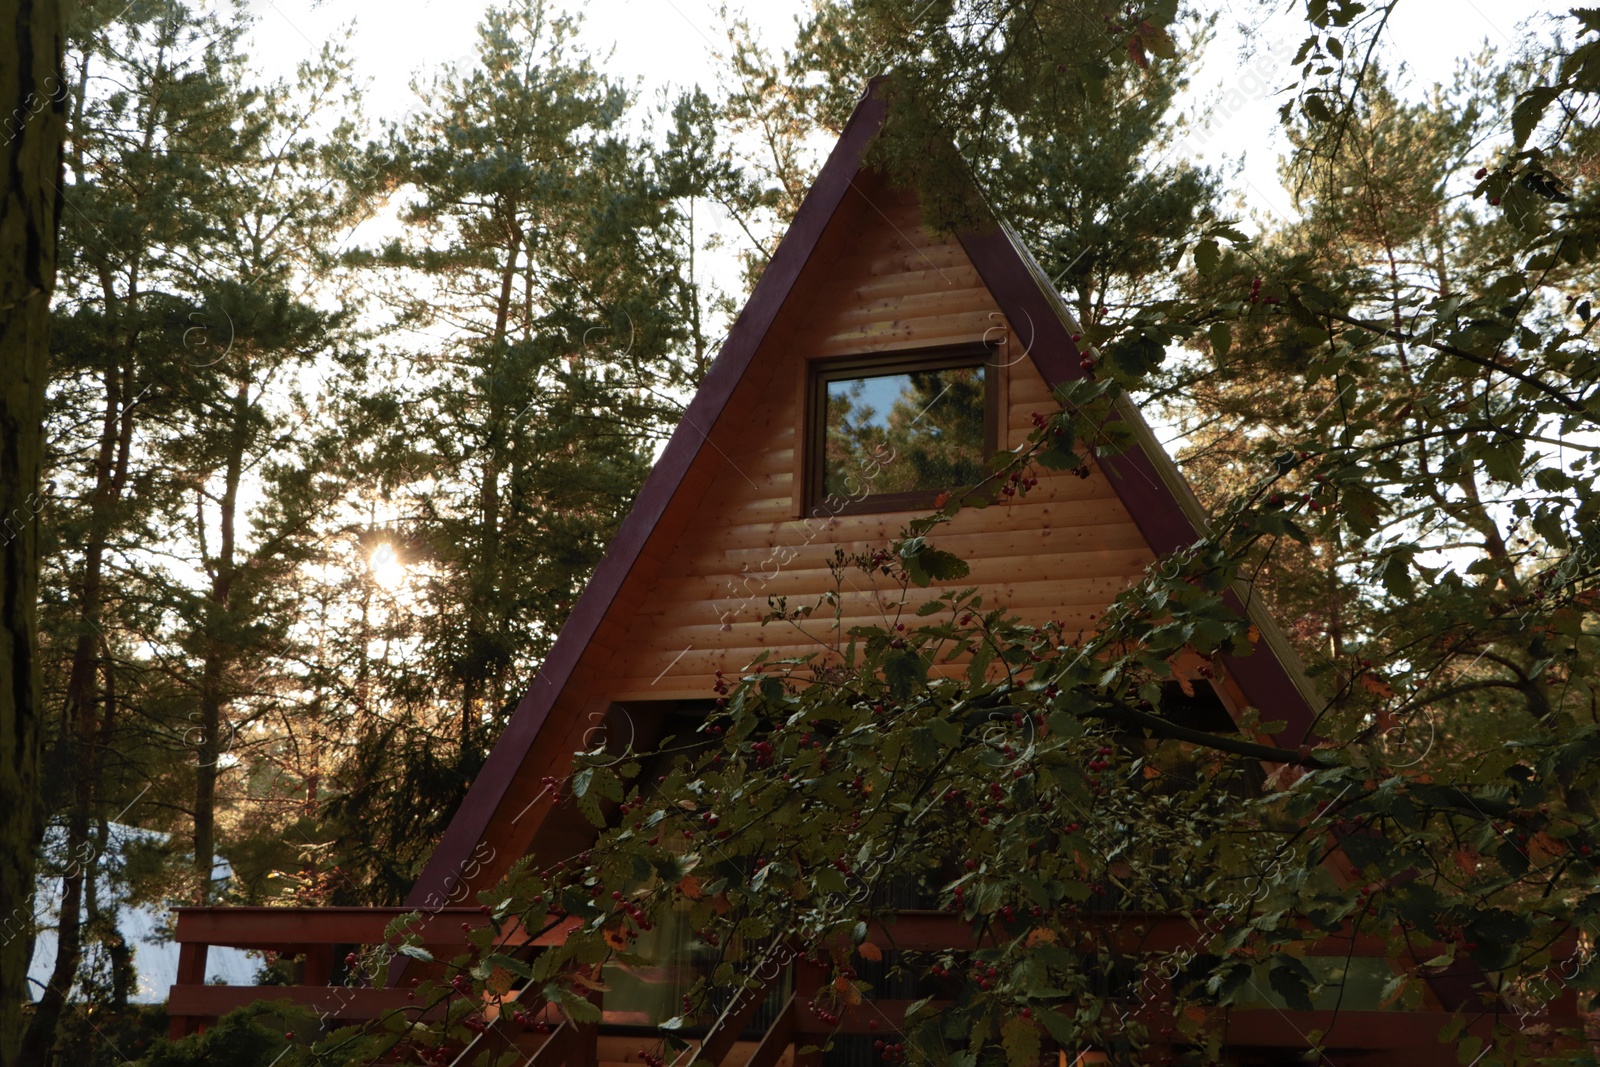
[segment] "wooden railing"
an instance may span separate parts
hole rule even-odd
[[[375,1019],[393,1011],[429,1017],[429,1010],[403,985],[390,985],[399,966],[333,983],[337,947],[393,944],[384,931],[396,917],[413,913],[401,908],[223,908],[179,908],[175,934],[180,950],[179,974],[167,1004],[174,1037],[195,1032],[230,1010],[262,1000],[289,1000],[341,1024]],[[1517,1017],[1488,995],[1483,973],[1465,962],[1442,972],[1430,969],[1421,1010],[1380,1010],[1377,1005],[1344,1004],[1337,1010],[1301,1011],[1280,1006],[1185,1008],[1190,1019],[1225,1029],[1227,1045],[1240,1049],[1305,1050],[1315,1032],[1326,1050],[1360,1055],[1363,1066],[1391,1063],[1403,1067],[1455,1064],[1456,1045],[1441,1045],[1440,1034],[1454,1018],[1465,1023],[1460,1034],[1488,1042],[1498,1025],[1517,1027]],[[714,1067],[726,1061],[752,1067],[771,1067],[788,1054],[797,1067],[815,1067],[821,1061],[798,1050],[845,1034],[884,1039],[902,1024],[909,1001],[879,999],[835,1009],[827,1021],[809,1008],[831,977],[792,952],[778,947],[759,970],[768,987],[736,997],[719,1019],[700,1032],[696,1060]],[[1083,916],[1081,936],[1117,952],[1161,954],[1184,948],[1203,949],[1216,933],[1178,915],[1106,911]],[[596,1049],[608,1033],[637,1033],[630,1016],[604,1010],[600,1027],[563,1027],[551,1008],[539,1013],[563,1039],[528,1043],[518,1028],[488,1005],[484,1013],[495,1029],[486,1039],[511,1041],[538,1066],[592,1067],[603,1060]],[[942,912],[904,912],[869,931],[868,941],[883,951],[971,950],[981,945],[969,923]],[[217,986],[203,983],[207,950],[212,945],[273,951],[299,960],[296,984],[284,986]],[[407,928],[436,959],[447,960],[465,950],[470,933],[491,922],[478,908],[447,908],[418,917]],[[1377,934],[1355,932],[1296,941],[1293,951],[1303,958],[1386,958],[1391,944]],[[1161,1041],[1178,1042],[1173,1005],[1166,985],[1145,983],[1143,996],[1128,1009],[1158,1040],[1146,1061],[1164,1063]],[[1582,1027],[1574,991],[1556,984],[1557,996],[1540,1014],[1521,1020],[1536,1038]],[[563,941],[571,923],[552,918],[541,932],[503,926],[499,940],[504,950],[524,956]],[[781,1003],[759,1042],[744,1031],[771,989],[792,978],[794,993]],[[1416,967],[1442,953],[1443,946],[1418,940],[1391,966]],[[611,1052],[604,1062],[634,1060],[628,1052]]]
[[[171,1035],[176,1037],[195,1032],[230,1010],[264,1000],[287,1000],[342,1022],[376,1019],[390,1011],[427,1012],[397,986],[388,986],[392,970],[386,962],[369,973],[359,969],[335,986],[336,946],[377,946],[399,941],[386,937],[386,929],[398,916],[420,915],[403,930],[420,938],[421,946],[438,959],[447,960],[466,949],[470,933],[491,924],[479,908],[448,908],[425,911],[394,907],[187,907],[178,909],[173,939],[179,944],[178,974],[167,1001]],[[211,946],[275,952],[296,959],[297,982],[291,985],[234,986],[205,984],[207,953]],[[549,932],[532,935],[513,923],[501,931],[500,941],[512,950],[558,944],[566,937],[565,925],[555,919]],[[401,956],[397,968],[408,962]]]

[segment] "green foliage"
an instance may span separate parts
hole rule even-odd
[[[1080,321],[1083,376],[1057,392],[1070,414],[1038,421],[1030,443],[891,543],[833,563],[840,582],[857,565],[938,598],[848,633],[807,661],[751,664],[697,734],[663,751],[580,755],[561,787],[573,817],[598,828],[593,850],[561,865],[526,859],[486,900],[491,924],[457,960],[401,948],[434,976],[416,991],[448,1020],[325,1035],[260,1008],[150,1053],[150,1062],[268,1062],[301,1035],[284,1062],[436,1057],[473,1039],[480,1004],[518,983],[574,1020],[592,1020],[595,967],[645,964],[682,928],[707,976],[663,1029],[692,1031],[767,959],[801,952],[829,978],[812,1007],[824,1019],[881,988],[866,961],[918,988],[903,1031],[917,1060],[1022,1067],[1051,1045],[1137,1051],[1153,1039],[1137,1009],[1170,972],[1179,1008],[1409,1005],[1435,970],[1467,960],[1490,973],[1513,1012],[1538,1011],[1553,961],[1587,999],[1593,961],[1550,954],[1597,911],[1597,426],[1595,166],[1600,23],[1586,11],[1522,58],[1473,67],[1423,105],[1397,96],[1369,48],[1393,4],[1312,0],[1286,109],[1299,220],[1251,240],[1217,213],[1215,175],[1152,161],[1179,129],[1172,109],[1209,24],[1171,4],[822,4],[779,60],[731,25],[730,85],[662,102],[658,145],[631,131],[636,102],[574,45],[572,22],[532,0],[490,12],[475,60],[424,88],[421,110],[366,148],[336,48],[292,86],[261,85],[243,73],[238,21],[171,3],[78,13],[73,60],[87,87],[72,122],[51,400],[52,468],[41,617],[54,729],[50,802],[83,855],[148,784],[152,824],[191,840],[128,857],[125,893],[151,901],[195,894],[216,839],[235,858],[242,895],[349,902],[395,898],[408,886],[567,614],[711,353],[714,321],[731,307],[696,274],[708,204],[743,226],[753,272],[808,185],[807,135],[842,122],[862,75],[885,72],[891,120],[871,159],[916,187],[938,227],[1012,220]],[[1212,521],[1198,542],[1160,560],[1083,633],[1023,625],[964,583],[967,564],[939,544],[948,517],[1131,445],[1115,406],[1127,392],[1167,406]],[[1313,730],[1291,733],[1279,708],[1246,709],[1235,733],[1194,726],[1187,687],[1272,643],[1231,607],[1228,591],[1268,601],[1324,691]],[[1356,925],[1427,946],[1428,962],[1375,981],[1307,946]],[[977,934],[972,952],[895,953],[877,926],[911,897]],[[1093,932],[1107,907],[1184,914],[1203,934],[1189,949],[1147,952]],[[341,251],[345,228],[379,195],[396,205],[401,234],[381,247]],[[526,959],[499,944],[501,934],[577,919],[568,941]],[[100,999],[119,995],[68,952],[60,976]],[[92,900],[83,946],[116,944],[104,902]],[[301,296],[303,283],[376,296],[366,308]],[[1179,1010],[1184,1040],[1219,1051],[1223,1035]],[[828,617],[829,598],[768,620]],[[329,120],[314,137],[293,124],[307,107]],[[760,130],[762,159],[727,139]],[[401,577],[380,582],[380,549]]]
[[[743,197],[743,176],[720,154],[705,96],[688,93],[673,106],[662,152],[626,133],[630,96],[574,44],[575,22],[541,2],[518,2],[488,12],[474,63],[444,72],[423,93],[425,106],[371,150],[377,183],[407,190],[398,207],[409,226],[401,239],[347,256],[379,285],[395,326],[445,334],[414,352],[384,353],[376,362],[396,369],[387,383],[354,376],[343,384],[342,404],[358,414],[362,452],[351,465],[358,496],[392,518],[369,526],[367,552],[386,542],[413,570],[409,604],[382,607],[399,641],[416,643],[418,658],[396,655],[372,666],[398,715],[384,722],[361,717],[343,763],[346,787],[330,802],[328,836],[350,841],[343,854],[375,897],[401,896],[426,858],[625,514],[679,408],[674,402],[707,366],[711,307],[694,271],[693,202]],[[365,663],[371,638],[351,651]],[[377,486],[377,507],[361,485]]]
[[[117,1000],[132,975],[100,981],[120,905],[206,899],[217,852],[232,860],[231,900],[357,903],[403,896],[619,522],[688,389],[706,369],[727,302],[694,266],[708,244],[694,211],[760,199],[717,139],[719,116],[705,94],[685,94],[659,129],[636,135],[637,102],[572,46],[573,23],[536,4],[510,4],[486,17],[478,58],[426,90],[413,120],[363,148],[367,127],[338,42],[331,42],[283,84],[263,80],[246,63],[247,9],[164,2],[75,7],[67,67],[72,75],[61,278],[55,301],[41,615],[50,729],[45,806],[66,828],[69,853],[89,860],[46,867],[88,917],[76,933],[64,923],[51,1003],[35,1017],[46,1049],[75,997]],[[116,816],[170,836],[127,855],[103,855],[108,820]],[[398,212],[400,236],[386,248],[350,250],[351,227],[376,211]],[[110,898],[95,888],[112,871]]]
[[[1151,292],[1118,321],[1083,314],[1100,357],[1063,395],[1071,413],[1047,421],[994,478],[1025,489],[1031,463],[1072,470],[1085,450],[1118,451],[1111,404],[1123,389],[1162,389],[1187,425],[1213,520],[1200,541],[1159,561],[1083,635],[1023,626],[967,589],[936,545],[943,520],[976,499],[958,498],[881,550],[838,561],[940,589],[936,605],[837,635],[842,648],[795,663],[756,663],[705,723],[704,744],[659,776],[617,775],[624,795],[583,860],[543,869],[531,859],[494,895],[526,918],[536,897],[581,923],[547,965],[633,960],[638,931],[681,915],[716,962],[676,1027],[703,1019],[769,946],[791,946],[827,975],[813,1008],[825,1020],[875,990],[858,972],[874,923],[892,924],[892,885],[968,924],[979,950],[898,954],[887,965],[948,1006],[913,1005],[904,1032],[918,1061],[1021,1064],[1043,1043],[1136,1051],[1153,1038],[1137,1016],[1155,975],[1171,974],[1185,1040],[1206,1048],[1223,1041],[1185,1007],[1376,1008],[1458,960],[1482,967],[1517,1013],[1550,999],[1548,946],[1589,928],[1597,886],[1594,735],[1596,498],[1591,440],[1596,403],[1586,123],[1545,124],[1546,107],[1586,116],[1596,104],[1582,76],[1594,29],[1583,27],[1548,69],[1536,59],[1484,69],[1439,92],[1449,107],[1404,104],[1370,64],[1352,81],[1304,71],[1296,131],[1302,222],[1254,241],[1201,211],[1169,229],[1196,267],[1181,287]],[[1006,23],[1011,8],[941,5],[916,27],[868,3],[828,9],[811,28],[852,62],[885,40],[915,57],[887,83],[896,123],[879,151],[924,160],[953,132],[992,193],[1029,166],[973,125],[1002,115],[987,135],[1005,141],[1037,114],[1083,115],[1058,86],[1017,64],[1047,36]],[[1265,639],[1223,597],[1244,579],[1275,604],[1326,690],[1314,731],[1289,732],[1276,708],[1248,709],[1234,734],[1183,723],[1180,663],[1264,654]],[[1088,917],[1103,893],[1111,907],[1191,915],[1204,934],[1194,948],[1147,953],[1095,937]],[[1309,950],[1308,943],[1358,925],[1433,952],[1421,967],[1376,983]],[[1311,4],[1305,62],[1342,61],[1368,17],[1357,4]],[[954,224],[964,220],[959,168],[927,165],[918,185]],[[1581,953],[1569,956],[1570,979],[1585,999],[1592,991]],[[1128,71],[1158,53],[1139,26]],[[824,618],[834,598],[769,619]],[[973,664],[955,675],[932,669],[955,655]]]
[[[317,1032],[318,1020],[316,1013],[285,1003],[260,1003],[232,1011],[219,1019],[203,1033],[176,1040],[160,1039],[136,1062],[137,1067],[196,1067],[224,1063],[241,1067],[269,1067],[273,1064],[296,1065],[307,1061],[297,1053],[297,1042],[304,1043]]]

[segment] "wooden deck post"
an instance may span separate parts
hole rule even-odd
[[[175,981],[177,985],[204,985],[208,948],[208,944],[195,942],[180,942],[179,959]],[[169,1038],[176,1040],[204,1029],[200,1020],[189,1016],[173,1015],[169,1023]]]
[[[574,1025],[575,1039],[571,1046],[567,1061],[567,1067],[599,1067],[598,1041],[600,1026],[598,1022]],[[588,993],[586,999],[603,1013],[603,992],[595,988]],[[601,967],[596,965],[591,976],[597,983],[601,980]]]
[[[329,944],[305,945],[304,957],[303,984],[310,986],[322,986],[331,984],[333,968],[333,946]]]
[[[796,1041],[795,1027],[798,1010],[796,996],[791,994],[766,1032],[745,1067],[776,1067],[790,1045]]]
[[[1142,1062],[1151,1065],[1164,1065],[1172,1062],[1172,1036],[1175,1031],[1175,1009],[1172,978],[1156,969],[1144,981],[1144,988],[1150,993],[1140,1017],[1147,1028],[1147,1044],[1141,1057]],[[1153,969],[1158,967],[1158,961],[1152,960],[1146,964]]]
[[[827,977],[825,967],[813,962],[804,954],[795,959],[794,969],[795,981],[795,991],[793,999],[794,1017],[798,1021],[812,1006]],[[821,1038],[798,1033],[795,1037],[795,1047],[794,1067],[822,1067],[823,1057],[821,1052],[802,1053],[801,1048],[808,1044],[819,1042]]]

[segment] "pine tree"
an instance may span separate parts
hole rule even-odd
[[[342,316],[316,310],[301,292],[327,262],[322,254],[358,204],[335,172],[350,130],[333,121],[319,136],[305,132],[326,110],[348,113],[341,62],[331,50],[304,68],[298,85],[255,87],[241,51],[243,12],[204,15],[176,2],[114,12],[83,11],[74,27],[71,62],[78,82],[69,132],[67,260],[56,311],[50,467],[61,501],[50,515],[44,615],[54,622],[43,647],[58,715],[46,795],[65,821],[56,863],[62,886],[57,959],[30,1032],[29,1047],[43,1054],[80,972],[86,910],[105,946],[116,949],[115,902],[94,898],[94,878],[110,813],[128,810],[166,830],[191,831],[189,897],[210,897],[219,773],[239,754],[225,752],[247,715],[261,716],[278,693],[265,664],[284,653],[294,607],[286,580],[314,532],[319,499],[296,460],[275,458],[295,436],[292,370],[329,351]],[[243,500],[255,492],[265,503],[250,514]]]
[[[106,572],[139,558],[139,547],[152,538],[151,507],[167,485],[150,449],[165,428],[153,430],[181,376],[180,307],[162,285],[164,272],[193,235],[193,216],[168,208],[203,198],[180,141],[182,120],[211,110],[217,93],[210,78],[185,78],[169,58],[217,31],[216,26],[163,18],[165,12],[141,9],[117,24],[92,8],[80,11],[71,28],[69,67],[74,81],[68,139],[63,272],[56,308],[49,469],[59,504],[49,512],[43,617],[50,620],[40,644],[55,715],[43,793],[48,811],[65,813],[57,958],[26,1037],[30,1055],[41,1057],[54,1041],[57,1022],[77,977],[82,945],[82,906],[93,845],[90,834],[97,804],[109,802],[101,783],[105,759],[121,713],[115,657],[123,592],[133,582],[113,580]]]
[[[0,39],[0,114],[7,115],[5,159],[11,180],[0,203],[0,341],[6,355],[0,378],[0,662],[6,682],[0,695],[0,791],[7,799],[0,821],[0,916],[5,938],[0,944],[0,1066],[16,1064],[31,938],[17,935],[31,920],[30,900],[39,817],[39,745],[45,716],[41,699],[35,608],[38,578],[38,526],[42,433],[49,331],[49,301],[56,287],[59,180],[65,109],[63,76],[64,22],[62,5],[46,0],[16,5]]]
[[[448,70],[422,91],[423,105],[379,154],[407,229],[404,237],[357,260],[380,274],[399,328],[420,332],[416,351],[392,351],[394,388],[359,403],[370,415],[372,484],[380,487],[386,519],[363,545],[396,553],[410,568],[410,606],[385,609],[410,614],[413,657],[372,669],[370,692],[396,715],[354,724],[329,818],[365,831],[347,836],[356,867],[386,880],[383,896],[403,890],[510,714],[631,502],[689,387],[709,362],[709,328],[717,304],[687,268],[695,241],[685,208],[695,200],[737,193],[738,178],[727,167],[692,153],[685,138],[699,120],[692,100],[679,109],[663,153],[622,132],[630,98],[574,45],[575,22],[528,0],[488,12],[473,67]]]

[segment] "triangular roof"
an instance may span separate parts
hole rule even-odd
[[[486,864],[501,870],[511,857],[484,858],[491,827],[512,795],[512,788],[591,641],[600,630],[650,538],[702,451],[714,447],[708,439],[776,321],[860,172],[865,150],[884,123],[887,106],[875,83],[868,88],[815,181],[628,515],[408,898],[408,906],[427,907],[447,899],[461,878],[476,883],[474,872]],[[959,236],[960,245],[1023,344],[1028,358],[1050,388],[1081,376],[1077,323],[1039,266],[1008,226],[1000,224]],[[1152,551],[1161,554],[1194,542],[1207,522],[1203,511],[1183,477],[1132,403],[1123,397],[1117,411],[1134,431],[1139,447],[1098,461]],[[1250,704],[1289,724],[1276,740],[1289,748],[1307,740],[1319,705],[1286,640],[1257,599],[1242,585],[1233,595],[1235,608],[1248,614],[1263,638],[1256,655],[1224,658],[1224,666]],[[554,724],[549,744],[567,737],[566,724]]]

